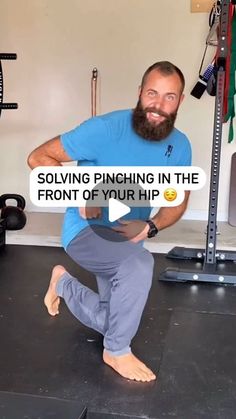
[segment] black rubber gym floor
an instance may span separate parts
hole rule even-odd
[[[81,325],[68,311],[62,302],[60,315],[54,318],[48,315],[43,304],[43,298],[48,285],[52,267],[56,264],[62,264],[74,275],[79,277],[89,286],[95,287],[92,276],[75,265],[60,248],[8,245],[0,253],[0,329],[1,333],[0,354],[0,419],[72,419],[91,418],[96,419],[149,418],[156,419],[167,418],[188,419],[236,419],[236,287],[211,284],[169,283],[158,281],[159,272],[163,271],[167,266],[176,266],[176,262],[169,261],[162,255],[155,255],[156,263],[152,288],[139,331],[133,342],[133,351],[158,374],[158,381],[150,383],[136,383],[122,378],[102,362],[102,339],[99,334]],[[189,261],[179,262],[186,267],[194,263]],[[233,268],[236,276],[236,264]]]

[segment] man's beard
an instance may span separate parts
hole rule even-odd
[[[139,100],[136,107],[133,111],[132,118],[132,126],[136,133],[142,137],[147,140],[155,141],[159,141],[166,138],[173,130],[177,114],[177,111],[170,114],[164,112],[155,108],[143,108],[140,99]],[[165,117],[165,120],[157,124],[153,122],[148,121],[146,114],[149,112],[153,112],[157,113],[161,116]]]

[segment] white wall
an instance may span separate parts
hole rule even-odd
[[[160,60],[170,60],[182,69],[186,77],[186,98],[179,112],[177,127],[185,132],[190,138],[193,148],[193,164],[203,168],[209,177],[213,119],[214,99],[205,93],[200,101],[190,96],[190,91],[195,84],[208,30],[208,14],[190,14],[190,0],[85,0],[0,0],[0,52],[15,52],[18,56],[17,61],[2,61],[5,91],[4,100],[10,102],[18,102],[20,108],[16,111],[3,111],[0,121],[1,161],[0,193],[16,192],[25,195],[28,210],[39,210],[31,204],[28,191],[29,175],[26,159],[30,151],[42,142],[71,128],[90,116],[90,82],[92,69],[96,66],[99,70],[99,96],[98,113],[104,113],[116,109],[132,107],[136,104],[138,87],[144,70],[154,62]],[[231,154],[236,151],[236,142],[227,144],[227,126],[224,127],[220,188],[219,219],[226,220],[227,216],[230,164]],[[201,190],[193,192],[186,217],[196,219],[207,219],[208,197],[208,185]]]

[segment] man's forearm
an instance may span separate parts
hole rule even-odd
[[[32,170],[33,168],[40,166],[62,166],[61,162],[68,162],[72,160],[65,152],[62,146],[59,136],[50,140],[38,147],[29,155],[28,160],[28,164]]]
[[[62,166],[62,164],[60,162],[53,158],[44,154],[45,155],[35,154],[37,153],[34,153],[30,154],[27,161],[30,168],[33,169],[39,166]]]
[[[189,192],[185,192],[185,198],[182,204],[178,206],[174,207],[161,207],[157,214],[152,217],[152,219],[155,224],[159,230],[161,230],[169,226],[170,226],[176,222],[181,218],[185,211],[187,207],[187,204],[189,196]]]

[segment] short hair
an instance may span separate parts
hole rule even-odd
[[[154,70],[158,71],[162,74],[167,76],[169,75],[176,74],[178,75],[182,85],[182,91],[184,90],[185,84],[185,79],[183,74],[181,70],[176,66],[170,62],[168,61],[161,61],[155,63],[148,68],[145,72],[142,78],[141,85],[141,89],[142,89],[150,72]]]

